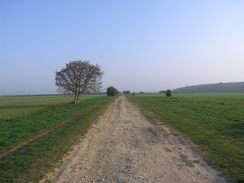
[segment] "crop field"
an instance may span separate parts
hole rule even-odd
[[[244,180],[244,94],[176,94],[172,97],[166,97],[162,94],[153,94],[149,95],[128,96],[129,100],[139,105],[147,116],[155,120],[159,120],[179,131],[184,134],[197,144],[200,151],[209,162],[213,162],[221,169],[236,180]]]
[[[9,96],[11,97],[0,96],[0,119],[3,119],[16,117],[20,115],[29,114],[33,112],[38,110],[43,109],[49,106],[59,104],[71,102],[73,98],[69,96]],[[81,97],[81,100],[84,100],[90,98],[95,96],[93,96],[85,95]]]
[[[106,108],[113,99],[113,97],[97,96],[83,96],[79,105],[75,105],[68,103],[73,100],[71,97],[51,96],[36,96],[34,97],[1,97],[0,100],[0,173],[0,182],[34,182],[38,181],[53,167],[57,165],[64,154],[68,152],[73,145],[78,142],[81,136],[85,134],[87,130],[93,122],[95,122],[98,116],[103,113]]]

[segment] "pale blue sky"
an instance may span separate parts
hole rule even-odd
[[[0,95],[13,94],[27,94],[56,93],[55,78],[55,71],[60,70],[69,60],[87,59],[92,63],[101,65],[105,73],[103,80],[103,88],[113,85],[121,90],[142,91],[156,91],[167,88],[171,89],[187,85],[219,82],[244,81],[244,0],[170,0],[166,1],[160,0],[92,0],[83,1],[39,0],[24,0],[20,1],[0,0]]]

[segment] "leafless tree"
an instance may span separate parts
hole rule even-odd
[[[56,84],[59,88],[58,87],[58,92],[65,94],[69,94],[74,95],[74,103],[77,104],[79,103],[79,99],[81,94],[94,92],[98,91],[101,87],[101,81],[103,73],[100,66],[98,65],[93,65],[88,62],[90,61],[84,61],[81,60],[77,61],[72,61],[69,63],[67,63],[65,67],[60,71],[56,72]]]

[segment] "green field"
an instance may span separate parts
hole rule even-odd
[[[17,117],[11,117],[1,113],[0,126],[0,155],[19,145],[36,137],[41,134],[44,134],[20,148],[8,154],[0,159],[0,182],[37,182],[48,172],[59,163],[63,155],[68,152],[75,143],[77,143],[81,136],[85,134],[91,124],[95,122],[98,116],[103,113],[106,108],[113,99],[113,97],[97,96],[93,96],[83,97],[82,101],[77,106],[69,103],[72,99],[70,97],[64,98],[57,96],[56,97],[23,97],[7,97],[12,102],[8,104],[6,98],[2,97],[0,100],[5,107],[3,110],[8,112],[8,114],[13,114],[16,109]],[[29,107],[30,111],[21,111],[21,105]],[[41,106],[41,110],[36,110],[36,107],[30,107],[32,106]],[[11,106],[6,111],[7,105]],[[23,99],[27,98],[27,102]],[[17,102],[13,102],[15,98]]]
[[[60,96],[56,95],[58,96],[12,96],[8,97],[0,96],[0,119],[3,119],[16,117],[20,115],[28,114],[38,110],[43,109],[49,106],[59,104],[71,102],[73,99],[73,97],[67,96]],[[95,96],[87,95],[83,95],[85,96],[81,96],[81,100],[87,99]]]
[[[244,180],[244,94],[176,94],[172,97],[167,98],[162,95],[157,94],[153,95],[140,95],[127,97],[133,102],[140,106],[147,116],[155,120],[160,120],[164,122],[168,125],[181,132],[194,141],[198,146],[200,150],[207,159],[220,167],[225,172],[236,180]]]

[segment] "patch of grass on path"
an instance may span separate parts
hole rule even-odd
[[[71,105],[49,109],[53,112],[45,111],[46,115],[42,114],[42,118],[37,118],[35,123],[39,123],[38,119],[42,119],[39,121],[45,121],[44,119],[52,121],[52,119],[59,120],[52,116],[48,115],[54,113],[54,114],[59,113],[63,115],[63,119],[66,119],[64,126],[34,141],[28,145],[21,148],[11,153],[0,160],[0,182],[38,182],[48,172],[59,163],[65,153],[67,153],[71,148],[71,147],[79,141],[80,137],[84,135],[93,122],[95,122],[98,116],[101,115],[109,104],[114,98],[108,97],[97,97],[89,99],[83,101],[78,105]],[[29,118],[34,118],[35,114],[31,114]],[[36,115],[40,115],[38,112]]]
[[[198,143],[200,149],[207,154],[207,158],[218,165],[223,170],[237,180],[244,180],[244,95],[238,94],[186,94],[184,95],[176,95],[173,97],[167,98],[162,95],[142,96],[128,97],[129,100],[139,105],[145,112],[149,112],[153,114],[155,118],[160,120],[173,127],[192,139],[197,145]]]

